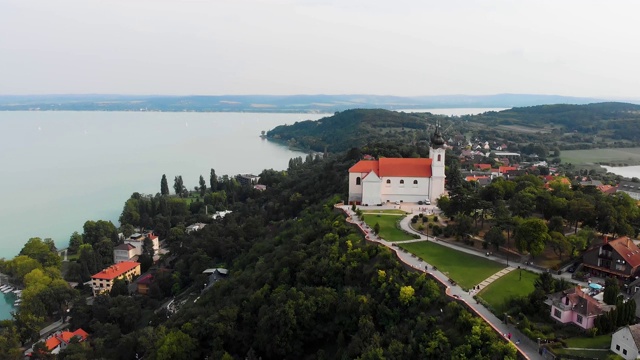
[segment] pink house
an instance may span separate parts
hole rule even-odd
[[[572,323],[586,330],[593,327],[595,318],[601,314],[609,311],[616,307],[610,305],[602,304],[587,294],[579,287],[575,287],[567,290],[549,295],[548,300],[545,302],[550,305],[550,314],[553,319],[562,323]]]

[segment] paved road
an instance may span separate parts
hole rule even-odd
[[[363,231],[367,232],[367,239],[381,244],[395,251],[401,261],[410,266],[416,269],[430,274],[446,286],[448,295],[463,301],[499,333],[512,335],[511,341],[522,340],[516,346],[522,355],[529,359],[544,359],[538,352],[538,345],[527,338],[514,325],[506,324],[483,306],[477,303],[472,294],[464,290],[458,286],[451,286],[448,282],[448,276],[439,271],[427,270],[432,268],[429,264],[408,253],[401,251],[391,243],[372,234],[370,229],[364,227]],[[412,233],[418,234],[422,237],[414,241],[434,241],[434,237],[428,237],[417,232],[410,228],[409,223],[412,217],[408,216],[400,221],[401,228]],[[443,241],[438,241],[438,244],[445,246],[477,256],[487,256],[479,252],[463,247],[456,246]],[[358,224],[360,227],[361,222],[348,206],[341,207],[351,218],[351,222]],[[516,262],[510,261],[508,266],[516,268],[519,266],[527,268],[524,264],[520,264]],[[506,263],[506,260],[492,256],[488,256],[488,258],[500,263]],[[538,269],[529,268],[527,269],[539,273],[543,271]]]

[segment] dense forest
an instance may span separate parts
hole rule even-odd
[[[346,222],[344,214],[333,207],[346,193],[346,171],[361,155],[356,149],[339,156],[297,158],[286,171],[264,170],[260,181],[268,187],[265,192],[241,185],[233,178],[212,175],[208,186],[203,184],[204,196],[189,203],[176,178],[176,195],[158,195],[150,197],[133,194],[123,207],[121,230],[137,226],[156,227],[162,232],[171,253],[147,269],[157,277],[147,295],[129,295],[125,284],[115,283],[110,294],[96,297],[91,304],[74,292],[64,299],[69,308],[71,329],[82,328],[91,334],[88,342],[72,343],[57,356],[61,359],[103,358],[108,359],[195,359],[368,359],[449,358],[514,359],[517,351],[479,318],[475,317],[461,305],[446,298],[440,285],[423,274],[407,271],[388,249],[366,243],[361,233]],[[12,358],[21,358],[15,347],[33,340],[33,330],[56,311],[46,309],[25,334],[24,322],[0,322],[0,351]],[[81,236],[88,241],[72,237],[74,244],[88,253],[96,245],[110,240],[112,229],[106,224],[90,222]],[[229,268],[229,277],[203,290],[208,277],[201,272],[210,267]],[[232,210],[222,219],[214,220],[204,214],[206,204],[218,210]],[[185,225],[203,220],[208,226],[190,235],[185,230]],[[174,312],[166,312],[166,302],[174,298],[181,308]],[[39,344],[35,349],[34,358],[52,358]],[[82,276],[88,264],[78,259],[79,270],[74,276]],[[162,192],[168,188],[163,178]],[[95,251],[93,261],[101,261]],[[88,240],[96,235],[102,240]]]

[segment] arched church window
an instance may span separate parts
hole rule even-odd
[[[402,178],[400,181],[400,184],[404,184],[404,180]]]
[[[386,182],[386,184],[390,184],[391,183],[390,179],[387,179]]]
[[[438,162],[442,161],[441,160],[441,154],[438,154],[437,159]]]
[[[418,180],[414,180],[413,183],[415,185],[419,184],[418,183]]]
[[[361,185],[361,179],[362,178],[358,177],[356,179],[356,185]]]

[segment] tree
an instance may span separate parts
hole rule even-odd
[[[168,195],[169,195],[169,191],[168,182],[165,174],[162,175],[161,184],[161,195],[165,196]]]
[[[174,179],[174,188],[176,195],[181,196],[182,196],[185,189],[186,189],[183,182],[182,176],[176,176]]]
[[[373,230],[375,234],[379,234],[380,230],[380,226],[378,222],[377,221],[374,225]]]
[[[516,243],[516,248],[521,252],[527,251],[534,257],[542,253],[550,237],[548,233],[548,227],[542,219],[534,218],[530,218],[522,221],[516,229],[514,239]]]
[[[203,197],[205,196],[206,190],[206,183],[202,175],[200,175],[199,182],[199,188],[200,196]]]
[[[71,236],[69,241],[68,252],[71,254],[76,254],[80,246],[84,243],[83,240],[82,235],[80,235],[76,230]]]
[[[564,219],[560,216],[554,216],[549,219],[548,226],[550,232],[558,232],[562,234],[564,234]]]
[[[159,339],[156,345],[157,349],[157,360],[188,360],[198,357],[196,356],[197,344],[195,340],[180,330],[173,330]]]
[[[604,302],[609,305],[614,305],[617,303],[618,297],[620,294],[620,289],[619,284],[617,279],[613,278],[605,278],[605,287],[603,299]]]
[[[415,292],[414,288],[412,286],[408,285],[409,286],[403,286],[400,288],[399,299],[400,303],[404,305],[407,305],[414,300],[414,296]]]
[[[550,238],[549,243],[555,254],[557,254],[561,262],[563,259],[563,255],[569,253],[571,249],[571,244],[567,238],[563,234],[556,231],[551,231],[549,234]]]
[[[128,286],[125,280],[123,279],[115,279],[113,283],[112,287],[109,293],[109,296],[114,298],[118,296],[128,296],[129,294]]]
[[[217,190],[218,179],[215,170],[212,168],[210,172],[210,188],[212,192],[218,191]]]
[[[503,231],[500,227],[494,226],[485,234],[484,239],[489,245],[494,246],[494,247],[496,251],[498,250],[500,246],[505,244],[505,238],[503,232]]]
[[[55,250],[52,251],[51,246],[47,243],[36,237],[29,239],[22,249],[19,255],[25,255],[29,257],[38,261],[44,267],[52,266],[59,267],[61,264],[61,258]]]

